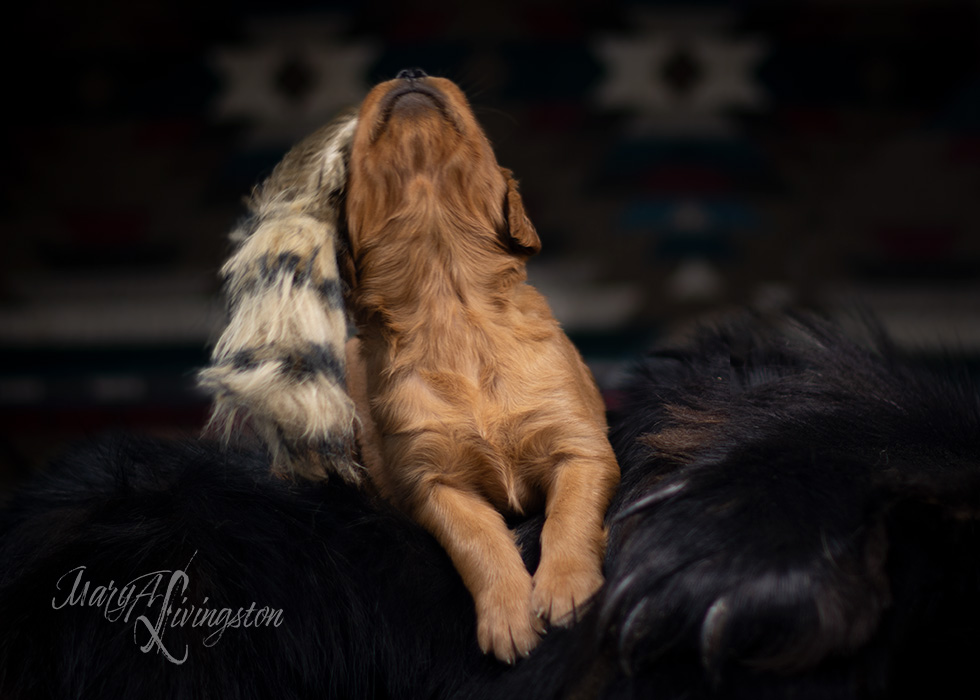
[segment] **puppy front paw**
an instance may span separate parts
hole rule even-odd
[[[531,578],[525,571],[523,578],[508,585],[498,582],[476,600],[478,644],[483,653],[492,653],[499,660],[512,665],[518,657],[527,657],[540,640],[540,635],[543,631],[543,624],[531,612]]]
[[[557,626],[569,626],[580,616],[592,597],[601,586],[603,581],[598,562],[590,561],[583,558],[562,560],[544,558],[533,579],[533,591],[531,599],[531,606],[535,615]]]

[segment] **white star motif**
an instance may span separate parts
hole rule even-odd
[[[213,58],[214,67],[223,75],[227,86],[216,101],[213,108],[215,117],[220,121],[244,118],[254,121],[278,121],[289,111],[285,97],[273,89],[276,72],[280,69],[281,52],[279,48],[259,48],[248,50],[223,49],[216,52]]]
[[[596,44],[595,51],[609,69],[608,79],[598,87],[597,99],[603,106],[611,108],[623,107],[646,111],[654,111],[669,108],[673,100],[667,93],[666,86],[656,75],[658,66],[662,66],[673,46],[669,42],[654,40],[633,40],[610,38]]]
[[[753,70],[765,53],[764,44],[759,40],[743,38],[733,39],[696,32],[631,38],[607,37],[595,43],[594,51],[607,68],[607,76],[596,92],[596,101],[605,108],[628,110],[639,118],[634,126],[674,132],[725,134],[730,128],[724,113],[731,108],[761,109],[766,103],[765,93],[754,79]],[[696,72],[690,85],[683,90],[671,84],[665,70],[670,59],[681,54],[693,62]]]
[[[257,37],[254,46],[249,48],[226,48],[216,51],[212,57],[213,67],[224,80],[224,89],[213,105],[213,116],[220,121],[243,119],[251,124],[250,140],[253,144],[274,145],[293,142],[333,118],[340,111],[358,104],[367,92],[366,76],[369,64],[378,53],[371,43],[345,44],[309,31],[297,35],[274,32]],[[279,83],[280,74],[290,66],[297,66],[310,80],[300,93],[290,95]]]

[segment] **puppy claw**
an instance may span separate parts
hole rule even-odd
[[[526,658],[541,639],[532,625],[528,624],[524,629],[488,630],[481,627],[478,631],[478,640],[481,651],[486,654],[491,653],[499,660],[510,665],[515,664],[517,657]]]
[[[514,664],[518,657],[526,658],[540,641],[540,635],[543,625],[540,620],[536,620],[531,613],[528,602],[521,605],[511,605],[511,618],[504,617],[501,609],[486,612],[478,617],[477,635],[479,647],[484,654],[491,653],[499,660],[508,664]]]
[[[533,615],[531,623],[533,628],[538,635],[541,636],[547,633],[547,627],[546,620],[539,615]]]
[[[562,570],[569,572],[562,575],[552,573],[552,569],[542,567],[535,576],[531,604],[536,617],[547,620],[554,626],[567,627],[579,619],[587,606],[588,602],[603,583],[603,578],[594,565],[589,564],[579,567],[577,571],[567,567]]]

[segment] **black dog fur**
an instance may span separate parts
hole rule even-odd
[[[980,649],[980,389],[967,373],[936,373],[903,357],[869,324],[855,338],[814,314],[744,317],[704,330],[685,344],[652,352],[637,365],[610,433],[624,477],[608,516],[607,582],[583,619],[570,630],[553,629],[528,659],[509,668],[481,655],[476,645],[472,601],[441,548],[416,525],[343,483],[295,484],[269,476],[269,463],[260,452],[225,452],[210,444],[115,438],[73,452],[17,494],[0,518],[0,698],[611,698],[782,697],[847,698],[954,695],[962,682],[975,694],[972,664]],[[91,586],[123,584],[156,571],[184,570],[188,587],[172,605],[244,608],[251,604],[282,610],[282,625],[229,629],[206,645],[215,628],[187,623],[165,629],[162,645],[186,662],[177,666],[148,642],[162,603],[136,605],[129,619],[107,619],[104,608],[63,604],[80,565]],[[539,517],[515,525],[529,570],[536,566]]]

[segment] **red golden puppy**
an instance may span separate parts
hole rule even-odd
[[[359,348],[352,344],[352,393],[374,437],[363,441],[381,454],[364,456],[378,489],[434,535],[449,554],[475,602],[480,648],[509,663],[534,648],[545,620],[567,625],[602,583],[603,518],[620,474],[608,441],[603,402],[589,370],[552,315],[544,298],[526,283],[525,260],[540,249],[540,240],[525,213],[511,173],[497,164],[492,148],[457,85],[410,69],[373,89],[362,105],[351,151],[347,201],[353,307],[359,330]],[[503,516],[542,510],[546,512],[540,564],[531,580]]]

